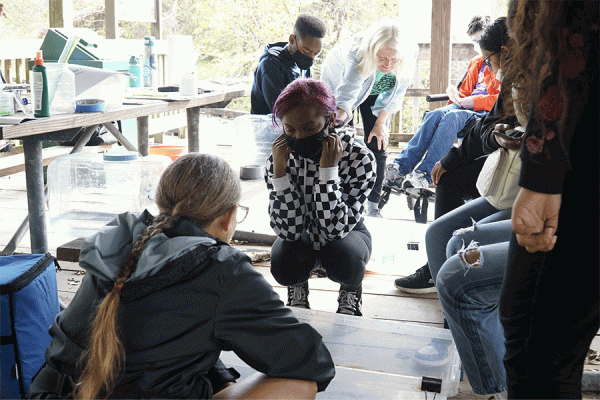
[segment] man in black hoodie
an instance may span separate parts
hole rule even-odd
[[[315,57],[321,51],[323,38],[326,32],[326,26],[323,20],[313,15],[307,14],[301,14],[297,19],[287,42],[279,42],[266,45],[264,52],[254,73],[254,80],[251,93],[251,114],[270,114],[275,101],[283,89],[290,83],[298,78],[306,78],[311,77],[310,68]]]

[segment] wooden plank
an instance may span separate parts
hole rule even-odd
[[[432,293],[421,295],[408,294],[394,287],[394,280],[398,276],[384,275],[371,272],[367,272],[363,281],[362,289],[364,294],[398,297],[410,297],[422,299],[438,299],[437,293]],[[311,278],[309,281],[309,289],[313,290],[329,291],[338,293],[340,285],[326,278]],[[254,266],[265,278],[273,287],[282,287],[273,277],[270,272],[270,266],[263,264],[258,264]]]
[[[16,125],[0,126],[0,139],[15,139],[68,129],[94,125],[114,121],[141,117],[194,107],[222,102],[249,95],[250,89],[249,85],[238,85],[234,87],[228,87],[226,91],[217,91],[206,93],[187,99],[175,101],[166,101],[156,100],[152,102],[144,102],[144,104],[125,105],[102,112],[92,113],[61,114],[42,119],[32,120]]]
[[[418,299],[407,297],[384,296],[367,294],[362,294],[363,305],[362,312],[365,317],[406,322],[438,327],[443,327],[443,317],[439,301],[432,299]],[[337,298],[338,292],[315,290],[310,290],[309,301],[312,309],[330,312],[336,312],[338,305]],[[278,294],[284,303],[287,299],[287,288],[278,287],[274,287],[275,292]]]
[[[58,247],[56,251],[56,258],[60,261],[78,262],[79,257],[81,248],[84,240],[83,238],[79,238],[69,242]]]
[[[395,296],[387,296],[363,293],[363,314],[367,317],[415,323],[431,326],[442,327],[443,318],[439,301],[433,298],[419,298]],[[84,275],[80,271],[68,270],[61,264],[62,271],[57,272],[58,289],[60,294],[70,300],[79,287]],[[335,312],[337,308],[338,290],[324,290],[311,288],[309,298],[312,309]],[[287,287],[275,286],[274,290],[278,293],[284,303],[287,298]],[[318,279],[311,279],[311,284]]]
[[[25,165],[24,154],[21,153],[10,156],[0,158],[0,177],[6,176],[25,171]],[[42,150],[43,160],[43,165],[46,166],[54,159],[68,154],[72,151],[73,147],[69,146],[54,146]],[[113,146],[111,145],[85,146],[80,153],[87,153],[87,154],[103,152],[108,150]]]

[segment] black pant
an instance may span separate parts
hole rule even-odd
[[[376,182],[367,200],[378,203],[380,199],[382,186],[385,175],[385,170],[387,158],[387,151],[382,149],[378,149],[378,141],[374,138],[369,144],[368,139],[369,135],[373,128],[377,118],[372,112],[371,107],[374,105],[378,95],[370,95],[359,107],[364,129],[364,141],[367,147],[371,150],[375,157],[377,170],[376,171]]]
[[[461,206],[467,201],[480,197],[480,195],[476,187],[476,181],[485,161],[486,157],[481,157],[468,164],[457,169],[443,174],[436,188],[435,207],[435,213],[434,218],[436,219]]]
[[[313,245],[306,233],[301,236],[300,240],[293,242],[277,238],[272,247],[271,256],[271,273],[279,284],[286,286],[290,286],[307,282],[318,258],[330,279],[341,284],[344,289],[355,290],[361,285],[372,250],[371,236],[364,223],[360,222],[354,229],[341,239],[329,242],[318,251],[313,249]]]
[[[585,162],[574,160],[583,164],[579,171],[574,167],[565,180],[558,223],[557,241],[553,250],[549,252],[528,253],[524,248],[519,246],[514,235],[510,243],[508,263],[500,299],[500,317],[505,331],[506,353],[504,362],[506,367],[509,398],[529,399],[534,398],[581,398],[581,380],[585,358],[592,340],[600,327],[600,283],[598,246],[599,242],[598,227],[595,219],[598,214],[598,189],[592,185],[596,168],[588,168]],[[597,146],[589,145],[591,151],[597,152]]]

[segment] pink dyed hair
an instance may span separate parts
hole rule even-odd
[[[327,116],[333,114],[336,110],[336,102],[333,93],[327,84],[313,79],[306,79],[296,79],[285,88],[278,97],[273,107],[273,123],[277,126],[277,118],[281,119],[286,114],[297,107],[302,106],[311,106],[322,112]]]

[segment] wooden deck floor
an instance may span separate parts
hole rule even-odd
[[[405,248],[403,259],[392,265],[374,264],[369,267],[363,283],[363,313],[365,317],[391,320],[437,327],[443,327],[443,317],[440,304],[436,294],[420,295],[409,295],[396,289],[393,283],[396,278],[410,274],[423,265],[425,260],[423,239],[426,225],[416,224],[403,196],[393,196],[383,211],[384,216],[397,227],[395,231],[399,248]],[[6,177],[0,178],[0,250],[4,247],[25,216],[27,207],[24,172]],[[266,192],[263,181],[243,181],[244,195],[241,203],[250,206],[249,218],[237,229],[255,233],[271,234],[266,213]],[[339,286],[325,278],[317,278],[309,280],[311,307],[316,310],[335,311]],[[61,262],[62,271],[58,271],[59,296],[63,302],[68,304],[79,287],[84,271],[75,263]],[[278,284],[270,274],[268,261],[255,263],[256,267],[274,287],[282,299],[287,299],[286,288]],[[52,232],[49,236],[49,248],[51,253],[56,255],[56,248],[71,239]],[[466,379],[461,383],[459,395],[455,399],[473,399],[481,397],[474,395]],[[249,252],[269,251],[271,247],[248,243],[234,244]],[[30,251],[28,233],[17,248],[17,252],[26,253]],[[419,250],[408,250],[406,243],[415,242],[420,243]],[[585,393],[585,399],[600,399],[600,393]],[[591,347],[600,350],[600,340],[598,336]],[[600,365],[587,365],[587,369],[600,369]],[[430,210],[430,222],[434,210]]]

